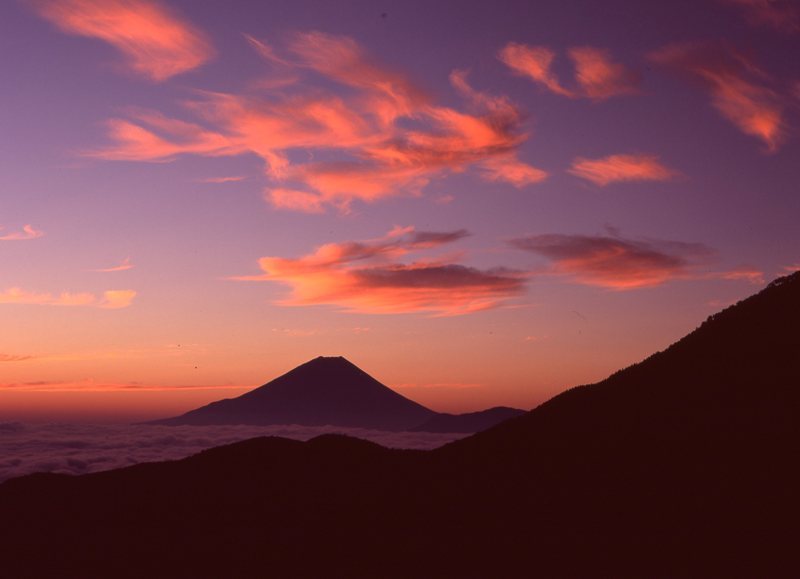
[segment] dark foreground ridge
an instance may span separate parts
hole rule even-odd
[[[462,415],[439,414],[393,391],[343,357],[317,357],[260,387],[236,398],[217,401],[177,417],[154,421],[150,424],[173,425],[201,425],[234,424],[264,425],[287,424],[357,428],[393,431],[408,430],[439,432],[478,432],[524,411],[513,409],[494,409]]]
[[[268,437],[213,449],[187,459],[82,476],[32,475],[0,485],[0,543],[3,547],[3,572],[10,577],[789,577],[797,575],[796,533],[799,517],[800,459],[800,273],[775,281],[762,292],[718,314],[673,346],[597,384],[570,389],[529,413],[430,452],[391,450],[352,438],[328,435],[304,443]]]

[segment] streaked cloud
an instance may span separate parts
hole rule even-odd
[[[786,32],[793,33],[800,32],[800,7],[795,0],[720,0],[720,2],[740,8],[750,23],[754,25],[763,25]]]
[[[483,179],[490,181],[506,182],[517,187],[522,187],[544,181],[548,176],[547,172],[520,161],[514,156],[498,156],[479,163],[482,170],[481,175]]]
[[[243,181],[247,178],[244,176],[224,176],[220,177],[209,177],[196,180],[201,183],[214,184],[220,184]]]
[[[94,269],[89,271],[100,272],[106,272],[104,273],[115,272],[129,270],[135,267],[131,262],[130,258],[125,258],[120,264],[106,268]]]
[[[265,191],[265,199],[276,208],[311,213],[320,213],[324,211],[323,198],[317,194],[293,189],[281,188],[276,188]]]
[[[608,51],[592,47],[575,47],[570,49],[568,53],[575,66],[575,79],[579,86],[583,95],[589,98],[599,100],[621,95],[634,94],[639,93],[639,77],[621,64],[613,62]]]
[[[200,66],[211,58],[213,51],[204,34],[182,19],[162,4],[154,0],[35,0],[31,3],[38,13],[66,33],[103,40],[124,54],[132,71],[158,81],[162,81]]]
[[[86,153],[100,159],[164,162],[183,154],[226,156],[253,153],[262,159],[269,184],[264,198],[277,208],[319,213],[330,205],[346,212],[353,201],[372,202],[394,195],[419,195],[431,180],[474,168],[482,177],[523,187],[543,180],[547,173],[516,158],[517,149],[528,138],[522,127],[524,117],[506,97],[486,94],[471,87],[463,70],[450,74],[451,85],[465,99],[463,110],[438,105],[406,76],[372,61],[361,47],[350,38],[313,32],[292,36],[285,65],[305,75],[316,75],[342,86],[336,91],[311,87],[311,83],[294,83],[244,94],[201,92],[184,104],[197,122],[172,119],[151,111],[131,111],[126,118],[111,119],[108,126],[113,145]]]
[[[581,178],[602,186],[617,182],[652,181],[665,181],[676,177],[677,173],[663,165],[655,155],[635,154],[618,154],[598,159],[575,158],[568,172]]]
[[[556,55],[554,51],[548,48],[539,46],[530,46],[513,42],[506,45],[498,54],[499,59],[516,73],[526,77],[543,86],[555,94],[570,97],[576,96],[572,91],[563,87],[551,69]]]
[[[437,383],[406,383],[394,385],[392,387],[393,389],[402,390],[430,389],[437,390],[459,390],[479,388],[484,387],[484,384],[476,383],[450,382],[441,382]]]
[[[760,285],[765,283],[765,273],[759,269],[751,267],[738,267],[731,270],[709,274],[709,277],[713,278],[729,280],[743,280],[755,285]]]
[[[327,244],[319,247],[313,253],[297,258],[265,257],[258,261],[263,274],[236,278],[242,280],[260,280],[280,282],[291,287],[291,295],[279,303],[288,306],[332,305],[351,312],[370,313],[402,313],[421,312],[436,315],[458,315],[495,307],[522,292],[525,278],[521,272],[500,268],[481,270],[441,259],[420,259],[404,263],[401,259],[409,254],[432,250],[467,237],[467,231],[435,232],[417,231],[412,227],[394,229],[381,239]]]
[[[0,362],[18,362],[33,359],[35,356],[25,355],[16,355],[0,353]]]
[[[762,141],[769,151],[775,151],[785,140],[786,128],[781,97],[765,84],[768,77],[751,60],[731,49],[720,45],[702,44],[672,44],[650,55],[651,60],[700,80],[711,96],[712,104],[720,114],[744,133]]]
[[[274,64],[283,65],[288,65],[289,63],[284,59],[278,56],[272,46],[265,42],[254,37],[254,36],[245,33],[243,36],[250,46],[265,60]]]
[[[13,287],[0,292],[0,304],[44,305],[51,306],[86,306],[113,309],[128,307],[136,296],[136,292],[132,290],[109,290],[104,292],[99,296],[95,294],[86,292],[78,293],[63,292],[59,294],[30,292],[17,287]]]
[[[617,236],[598,236],[553,234],[533,235],[515,239],[510,242],[512,246],[545,257],[553,263],[551,273],[567,276],[578,283],[618,290],[625,290],[657,286],[674,279],[683,279],[694,275],[698,266],[703,265],[713,253],[708,247],[697,243],[640,239],[628,239]]]
[[[526,77],[555,94],[571,98],[587,98],[595,100],[602,100],[615,96],[639,93],[639,76],[621,64],[614,62],[608,50],[587,46],[569,48],[568,55],[574,66],[574,82],[576,86],[572,88],[565,87],[552,69],[556,54],[552,49],[540,46],[531,46],[512,42],[506,45],[498,54],[498,58],[515,73]]]
[[[29,240],[39,238],[45,235],[43,231],[35,229],[31,224],[25,224],[21,231],[6,233],[2,233],[3,228],[0,226],[0,241],[14,241]]]
[[[160,162],[169,161],[182,154],[193,154],[207,156],[225,156],[243,154],[246,149],[220,133],[208,130],[200,125],[166,117],[158,112],[151,111],[131,110],[128,119],[112,119],[107,122],[108,133],[115,145],[84,152],[86,156],[107,160],[122,161],[153,161]]]

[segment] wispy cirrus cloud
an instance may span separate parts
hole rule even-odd
[[[14,241],[29,240],[39,238],[45,235],[43,231],[35,229],[31,224],[25,224],[21,231],[6,233],[2,233],[2,227],[0,227],[0,241]]]
[[[29,360],[34,358],[34,356],[28,355],[16,355],[0,353],[0,362],[17,362]]]
[[[458,315],[496,307],[508,299],[519,295],[524,289],[525,275],[521,272],[500,268],[481,270],[441,259],[431,259],[403,262],[402,258],[409,254],[433,250],[466,237],[467,231],[435,232],[416,231],[413,227],[392,229],[385,237],[372,240],[325,244],[307,255],[297,258],[265,257],[258,261],[263,274],[234,278],[241,280],[263,280],[283,283],[291,288],[291,295],[280,303],[287,306],[332,305],[351,312],[370,313],[404,313],[419,312],[437,315]]]
[[[210,177],[198,179],[197,182],[211,184],[221,184],[244,181],[247,178],[244,176],[223,176],[221,177]]]
[[[742,10],[749,22],[755,25],[764,25],[779,30],[791,33],[800,32],[800,7],[795,0],[718,0],[722,3],[738,7]]]
[[[551,272],[574,279],[578,283],[618,290],[625,290],[657,286],[671,280],[690,277],[714,252],[703,244],[671,241],[636,239],[628,239],[617,236],[600,236],[553,234],[543,234],[523,237],[511,240],[511,246],[545,257],[553,263]]]
[[[657,156],[642,154],[618,154],[596,159],[576,158],[568,172],[581,178],[602,186],[617,182],[654,181],[666,181],[674,178],[679,174],[662,164]]]
[[[39,14],[66,33],[103,40],[124,54],[132,71],[158,81],[162,81],[200,66],[211,58],[214,52],[204,34],[180,18],[157,0],[33,0],[32,5]]]
[[[587,46],[569,48],[568,55],[573,62],[575,87],[571,88],[565,87],[552,69],[556,54],[552,49],[540,46],[532,46],[511,42],[498,52],[498,58],[515,73],[526,77],[555,94],[571,98],[587,98],[595,100],[602,100],[615,96],[634,94],[639,92],[639,76],[623,65],[613,61],[608,50]]]
[[[105,273],[116,272],[129,270],[135,267],[131,262],[129,256],[117,265],[106,268],[93,269],[89,271],[97,272],[101,272]]]
[[[555,52],[549,48],[538,46],[530,46],[513,42],[506,45],[498,54],[499,59],[517,74],[524,76],[545,87],[551,92],[569,97],[574,97],[576,93],[563,87],[557,77],[552,70],[552,64],[556,56]]]
[[[522,129],[523,116],[507,98],[485,94],[470,87],[464,71],[454,71],[450,79],[454,88],[465,100],[465,111],[437,105],[406,76],[372,61],[362,48],[350,38],[314,32],[293,35],[284,64],[299,73],[320,76],[340,86],[335,90],[311,88],[309,83],[292,83],[247,94],[200,92],[184,105],[198,120],[190,123],[147,111],[131,111],[127,118],[112,119],[108,124],[113,145],[86,153],[99,159],[166,162],[182,154],[226,156],[254,153],[263,160],[269,184],[264,198],[278,208],[318,213],[330,205],[346,211],[353,201],[371,202],[398,194],[420,194],[430,180],[475,168],[481,177],[522,187],[544,180],[546,173],[519,160],[515,152],[528,136]],[[302,161],[291,152],[307,152]]]
[[[702,83],[711,96],[712,104],[720,114],[744,133],[760,140],[766,145],[768,151],[775,151],[784,142],[786,135],[782,98],[765,84],[767,77],[751,60],[731,49],[721,45],[703,44],[673,44],[652,53],[649,57],[652,61],[686,74]]]
[[[108,290],[99,295],[87,292],[76,293],[64,292],[59,294],[30,292],[17,287],[13,287],[0,292],[0,304],[44,305],[51,306],[81,306],[96,307],[108,309],[118,309],[130,306],[136,295],[135,290]]]
[[[590,99],[601,100],[616,96],[634,94],[639,93],[639,76],[622,65],[612,61],[609,51],[592,47],[574,47],[567,51],[575,66],[575,79],[581,89],[581,94]]]

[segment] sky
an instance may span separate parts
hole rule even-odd
[[[115,422],[169,416],[217,399],[237,396],[318,355],[342,355],[387,385],[436,411],[463,412],[499,405],[532,408],[563,389],[599,380],[673,343],[711,315],[800,266],[800,138],[800,3],[786,0],[724,0],[354,1],[11,0],[0,5],[0,420]]]

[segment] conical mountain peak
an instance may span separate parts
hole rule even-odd
[[[163,424],[290,424],[321,426],[327,425],[388,430],[403,430],[415,428],[432,417],[434,412],[388,388],[342,356],[319,356],[295,368],[283,375],[237,398],[218,401],[180,416],[157,422]]]

